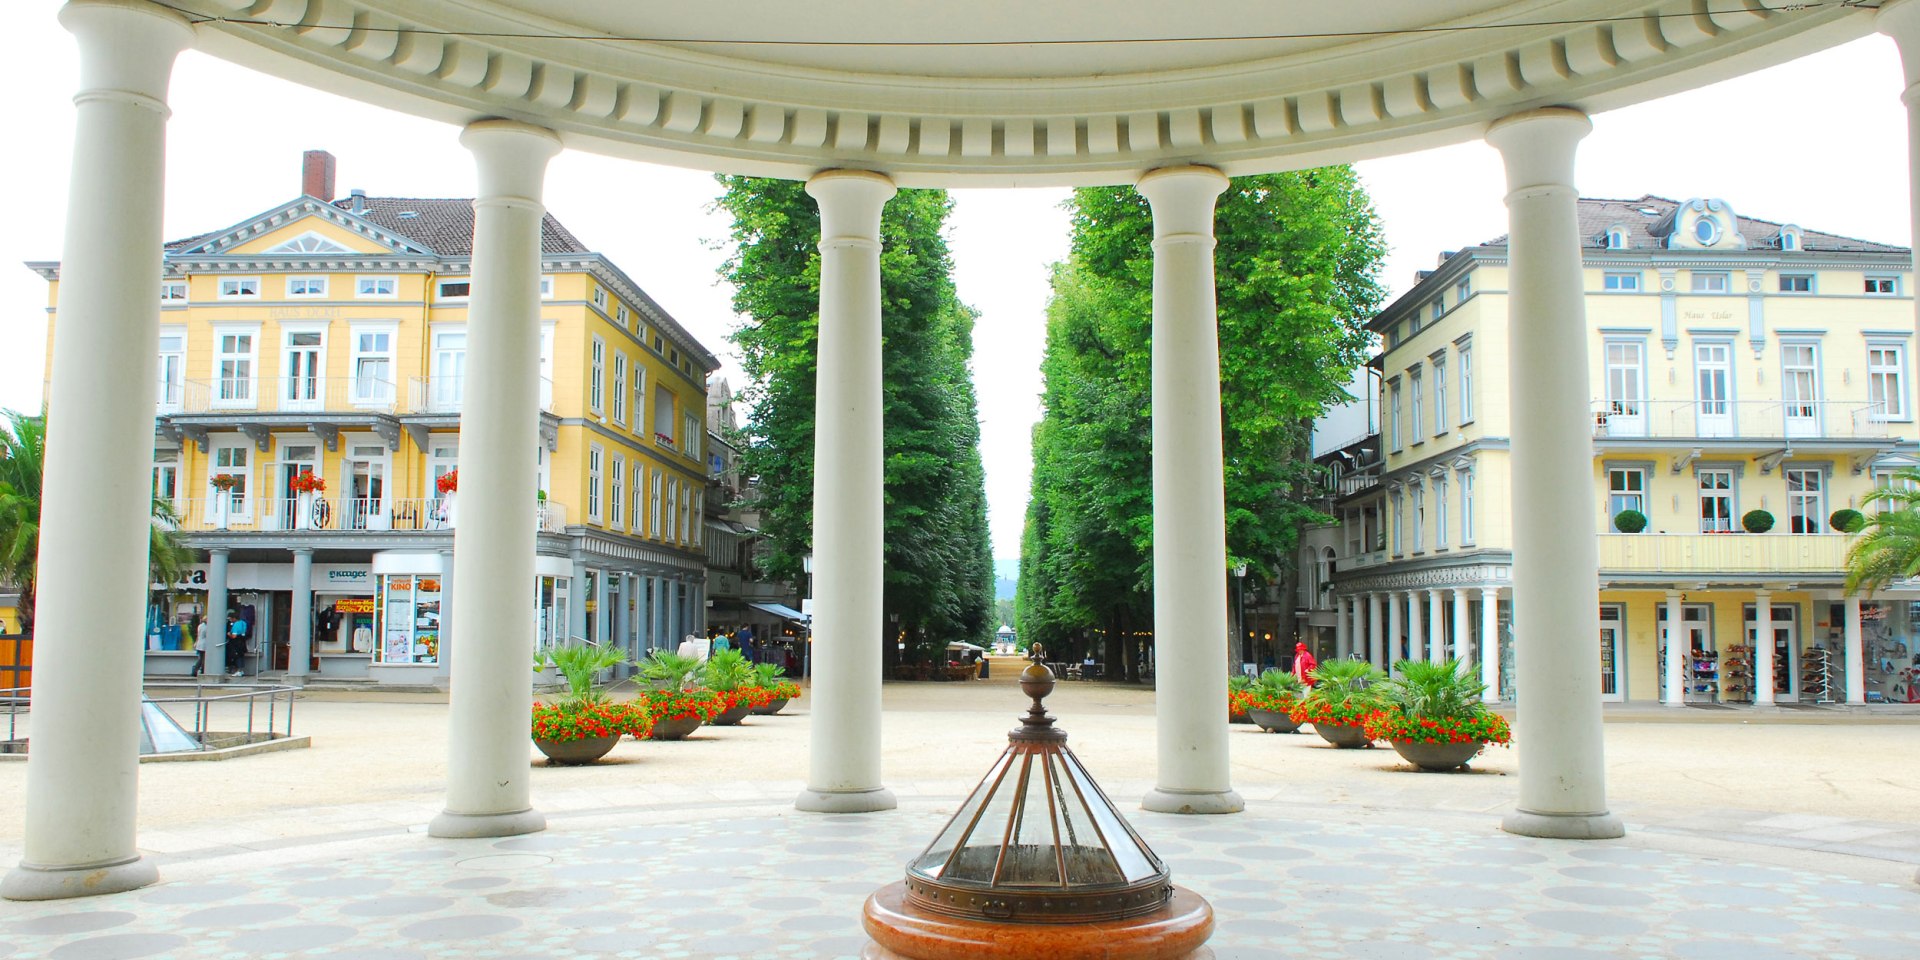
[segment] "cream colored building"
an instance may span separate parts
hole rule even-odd
[[[1599,533],[1602,699],[1673,702],[1830,702],[1907,699],[1900,672],[1912,664],[1911,636],[1920,595],[1889,594],[1850,603],[1841,594],[1848,535],[1833,529],[1832,514],[1856,506],[1892,470],[1916,463],[1912,274],[1909,250],[1740,216],[1722,199],[1675,201],[1649,196],[1634,200],[1583,199],[1578,203],[1592,400],[1593,465],[1590,515],[1565,518],[1570,532],[1589,527]],[[1380,425],[1362,469],[1341,471],[1334,597],[1346,650],[1376,658],[1452,655],[1478,661],[1489,685],[1512,698],[1510,403],[1508,345],[1508,253],[1505,238],[1453,253],[1371,322],[1385,347],[1378,357]],[[1773,666],[1752,657],[1754,636],[1773,638]],[[1671,656],[1664,638],[1670,617],[1685,628]],[[1629,510],[1647,518],[1643,531],[1620,519]],[[1849,657],[1849,621],[1860,639]]]

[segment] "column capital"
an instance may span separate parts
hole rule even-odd
[[[143,0],[70,0],[57,15],[62,26],[75,36],[81,56],[81,75],[75,102],[101,98],[120,99],[166,113],[165,101],[173,63],[178,54],[192,45],[194,34],[186,18],[163,6]]]
[[[471,123],[462,132],[458,140],[475,157],[479,183],[476,204],[520,201],[541,208],[546,163],[564,148],[559,136],[551,130],[511,120],[486,119]]]
[[[229,557],[231,552],[231,547],[209,547],[208,551],[210,558],[215,556],[222,557]]]
[[[304,556],[311,557],[314,553],[314,548],[307,546],[290,547],[290,552],[295,556]]]
[[[1528,194],[1547,188],[1563,187],[1571,190],[1574,178],[1574,159],[1577,143],[1593,130],[1591,121],[1583,111],[1567,107],[1547,107],[1510,115],[1490,124],[1484,138],[1501,153],[1506,168],[1510,202],[1517,194]]]
[[[1215,200],[1231,183],[1223,172],[1211,167],[1190,165],[1155,169],[1148,172],[1138,181],[1136,188],[1149,202],[1152,209],[1156,240],[1212,238],[1213,226]]]
[[[821,249],[831,246],[878,246],[880,217],[885,203],[897,193],[897,187],[891,179],[876,172],[851,169],[834,169],[820,172],[808,180],[805,186],[806,192],[815,199],[821,214]]]
[[[1920,82],[1920,3],[1915,0],[1889,0],[1881,4],[1874,18],[1875,29],[1894,40],[1902,55],[1906,83],[1910,87]]]

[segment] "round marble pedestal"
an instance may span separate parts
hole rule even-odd
[[[1214,930],[1213,911],[1204,897],[1176,885],[1171,901],[1160,911],[1127,920],[1072,924],[998,923],[955,919],[921,912],[904,903],[904,884],[897,882],[880,889],[867,900],[863,912],[864,929],[872,940],[862,951],[863,960],[1027,960],[1044,957],[1050,960],[1212,960],[1214,953],[1204,945]]]

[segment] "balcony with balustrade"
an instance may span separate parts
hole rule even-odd
[[[1733,533],[1681,533],[1599,534],[1600,573],[1604,579],[1671,583],[1676,580],[1757,582],[1782,578],[1835,584],[1844,578],[1846,554],[1853,537],[1847,534]]]
[[[246,538],[296,536],[451,534],[458,519],[457,497],[411,498],[331,496],[313,493],[296,497],[263,497],[233,491],[211,497],[174,500],[178,530],[189,535],[239,535]],[[566,531],[568,510],[563,503],[539,498],[528,513],[537,533],[560,534]]]
[[[1910,421],[1889,419],[1882,404],[1855,401],[1733,400],[1615,400],[1595,400],[1591,407],[1594,441],[1600,449],[1667,448],[1684,445],[1728,449],[1764,450],[1787,446],[1837,449],[1890,447],[1913,428]]]

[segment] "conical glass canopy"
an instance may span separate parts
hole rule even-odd
[[[1153,912],[1166,904],[1173,890],[1168,869],[1129,825],[1066,745],[1066,733],[1054,726],[1041,701],[1054,690],[1055,678],[1045,666],[1034,662],[1021,673],[1021,688],[1035,702],[1010,735],[1008,747],[929,847],[907,867],[906,898],[910,905],[933,913],[965,919],[1043,923],[1063,923],[1121,919]]]

